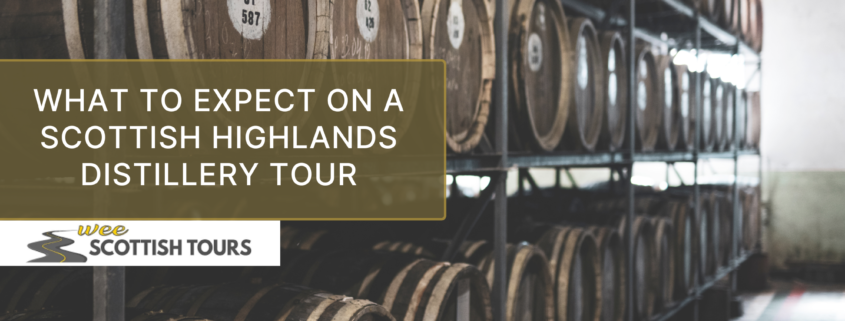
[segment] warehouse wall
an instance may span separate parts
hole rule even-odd
[[[841,18],[845,10],[845,0],[767,0],[764,7],[765,29],[762,82],[763,130],[761,147],[764,158],[764,196],[768,202],[768,249],[773,267],[784,268],[787,261],[799,261],[845,263],[845,174],[845,83],[842,78],[845,73],[845,46],[841,32],[845,27],[845,20]]]

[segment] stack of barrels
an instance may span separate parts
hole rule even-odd
[[[698,10],[706,17],[732,33],[740,35],[745,42],[758,52],[762,50],[763,30],[763,19],[762,0],[702,0],[698,2]],[[694,1],[688,0],[687,4],[694,6]]]
[[[0,271],[0,320],[76,320],[86,318],[90,319],[93,303],[93,270],[88,268],[30,267],[2,267]]]
[[[218,3],[140,0],[126,7],[126,58],[165,59],[444,59],[447,67],[445,131],[448,148],[455,153],[470,153],[483,141],[490,113],[492,83],[495,76],[495,56],[492,20],[495,5],[489,0],[377,0],[360,7],[356,0],[299,2],[291,0]],[[672,63],[672,58],[644,44],[627,44],[617,31],[598,30],[588,18],[566,16],[559,2],[544,0],[511,0],[508,60],[510,73],[510,149],[522,151],[618,151],[626,140],[628,73],[625,46],[636,46],[635,79],[636,144],[642,151],[690,149],[696,113],[690,103],[696,89],[685,69]],[[94,58],[93,4],[89,1],[67,1],[52,0],[39,2],[5,1],[0,24],[0,58]],[[762,12],[760,0],[700,0],[700,12],[740,34],[757,49],[762,46]],[[719,124],[706,127],[705,145],[717,150],[732,133]],[[388,121],[402,123],[414,116],[444,118],[441,110],[407,113]],[[721,104],[712,115],[710,104],[705,104],[704,124],[713,124],[708,120],[730,117]],[[301,123],[307,119],[307,113],[286,113],[274,123]],[[716,83],[709,95],[734,91]],[[239,124],[244,120],[226,119]],[[356,116],[346,120],[356,123]]]
[[[508,289],[507,298],[507,320],[622,320],[625,304],[625,257],[620,236],[615,227],[592,225],[556,225],[545,224],[532,228],[530,243],[508,244],[506,253]],[[455,261],[467,262],[476,266],[482,271],[488,284],[492,284],[496,267],[492,244],[484,240],[464,242],[459,248]],[[436,241],[416,243],[400,242],[383,242],[374,247],[380,250],[411,254],[416,256],[431,257],[442,255],[446,242]]]
[[[702,94],[701,130],[701,146],[704,151],[730,151],[734,149],[751,149],[759,147],[761,117],[760,112],[760,92],[750,92],[740,89],[736,85],[718,78],[711,78],[707,71],[700,74],[701,84],[695,90],[700,90]],[[693,128],[690,134],[694,133],[694,120],[690,124]]]

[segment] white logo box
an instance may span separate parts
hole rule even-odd
[[[4,232],[0,236],[2,247],[0,266],[278,266],[280,262],[280,226],[278,221],[5,221],[1,223]]]

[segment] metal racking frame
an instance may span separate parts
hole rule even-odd
[[[490,175],[491,183],[482,193],[472,215],[467,216],[453,239],[453,246],[465,239],[491,200],[494,207],[494,249],[497,266],[506,267],[507,202],[505,182],[510,168],[551,167],[595,167],[626,168],[630,174],[635,162],[691,162],[695,164],[695,212],[698,217],[700,210],[698,176],[698,161],[704,159],[721,158],[734,160],[734,178],[738,173],[738,157],[748,155],[760,156],[759,150],[740,150],[736,148],[728,152],[705,153],[700,151],[700,122],[696,122],[696,137],[694,151],[641,153],[634,149],[635,131],[633,110],[635,73],[629,71],[628,105],[628,151],[583,154],[563,153],[539,154],[512,153],[508,151],[508,22],[510,15],[506,0],[495,0],[496,9],[494,24],[496,77],[493,86],[495,124],[494,149],[487,155],[450,155],[447,160],[447,173],[454,174]],[[634,70],[635,46],[631,45],[638,39],[668,47],[678,47],[677,43],[668,43],[654,32],[666,32],[657,28],[637,28],[636,0],[628,0],[627,18],[609,14],[584,0],[559,0],[568,12],[574,12],[623,31],[628,43],[628,70]],[[760,55],[738,38],[698,14],[697,10],[677,0],[639,0],[664,5],[671,10],[672,15],[694,25],[694,48],[697,54],[703,49],[702,43],[703,31],[714,43],[715,50],[742,54],[757,59],[759,68]],[[124,11],[127,0],[95,0],[95,56],[100,59],[125,59],[124,45],[125,36],[122,32],[125,21],[119,17]],[[94,270],[95,294],[94,321],[123,321],[124,292],[125,272],[122,267],[99,267]],[[736,269],[751,253],[739,253],[738,241],[741,218],[737,215],[738,199],[737,182],[735,178],[733,192],[734,208],[734,223],[731,252],[733,259],[711,279],[701,284],[695,284],[692,294],[651,319],[655,321],[666,320],[691,303],[698,311],[698,300],[703,292],[724,276],[732,275]],[[505,321],[507,288],[506,269],[495,269],[492,298],[494,321]],[[627,221],[628,271],[632,269],[631,250],[633,236],[629,233],[634,214],[634,187],[629,183]],[[95,215],[105,217],[113,204],[109,190],[105,189],[96,193]],[[633,320],[633,278],[627,278],[627,320]],[[448,260],[457,249],[451,245],[442,259]],[[701,105],[701,92],[696,90],[696,107]],[[738,145],[738,135],[734,134],[734,147]],[[734,120],[737,119],[738,108],[734,108]],[[116,156],[104,154],[101,159]],[[738,126],[733,122],[735,134]]]
[[[635,162],[687,162],[695,164],[694,187],[695,217],[700,216],[699,160],[708,159],[731,159],[734,165],[733,205],[733,225],[731,239],[731,260],[706,282],[699,282],[699,275],[695,275],[695,283],[689,296],[676,302],[654,317],[649,321],[665,321],[692,304],[694,310],[694,321],[698,320],[698,304],[702,293],[724,277],[729,276],[735,285],[735,270],[753,253],[741,251],[739,244],[742,218],[739,214],[738,161],[740,156],[760,156],[759,150],[739,150],[738,119],[739,108],[734,108],[733,124],[734,138],[732,150],[723,152],[703,152],[700,147],[701,123],[696,122],[694,147],[692,151],[666,152],[639,152],[635,150],[634,101],[635,72],[629,72],[627,134],[627,150],[581,154],[560,152],[536,154],[508,151],[508,144],[508,23],[510,15],[506,0],[495,0],[494,32],[496,47],[496,78],[493,85],[494,103],[492,114],[495,118],[494,152],[485,154],[449,155],[447,162],[447,172],[451,174],[491,175],[490,185],[480,194],[478,206],[465,219],[453,240],[456,245],[463,241],[490,201],[494,202],[494,250],[497,266],[506,266],[507,202],[505,182],[510,168],[526,169],[533,167],[565,168],[574,167],[606,167],[614,169],[626,169],[631,174]],[[760,55],[737,36],[721,28],[698,13],[696,9],[678,0],[638,0],[651,4],[661,5],[665,16],[671,16],[675,30],[668,30],[659,21],[643,28],[637,26],[636,0],[617,0],[617,4],[627,2],[627,17],[610,14],[584,0],[559,0],[569,14],[575,13],[622,31],[627,43],[628,70],[635,70],[635,41],[639,40],[665,47],[680,48],[682,43],[667,41],[666,31],[686,39],[688,49],[696,49],[696,59],[703,49],[744,55],[754,60],[759,73]],[[504,321],[506,311],[507,275],[505,269],[495,269],[492,300],[494,321]],[[632,270],[633,236],[630,231],[634,216],[634,184],[628,184],[628,205],[626,225],[627,271]],[[627,278],[626,320],[633,321],[633,278]],[[697,119],[701,119],[701,91],[696,89],[695,103],[698,114]],[[455,250],[450,246],[443,258],[451,258]],[[691,27],[678,31],[678,20]],[[734,106],[738,106],[739,95],[735,95]],[[696,73],[696,84],[700,83],[700,73]],[[707,37],[708,45],[703,45],[703,37]]]

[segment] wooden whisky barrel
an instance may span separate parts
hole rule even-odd
[[[696,226],[694,215],[694,210],[690,207],[686,201],[676,201],[670,209],[670,215],[674,229],[674,274],[675,276],[674,281],[676,297],[685,297],[693,287],[695,275],[696,262],[695,249],[696,244],[695,240]]]
[[[719,21],[720,13],[718,0],[701,0],[697,2],[698,4],[698,9],[704,17],[708,18],[712,21],[717,22]]]
[[[410,242],[395,241],[393,242],[389,241],[385,241],[374,245],[372,249],[378,251],[384,251],[408,254],[420,257],[426,258],[433,259],[437,258],[435,254],[427,249],[423,246]]]
[[[714,114],[717,108],[717,104],[714,100],[716,90],[715,89],[715,81],[711,78],[707,72],[702,72],[700,76],[701,82],[701,104],[702,108],[701,115],[701,149],[707,151],[712,151],[716,142],[716,135],[715,124],[718,117]]]
[[[555,308],[558,320],[576,320],[580,321],[595,320],[601,314],[602,302],[602,266],[598,246],[590,231],[582,228],[565,226],[554,226],[542,235],[537,243],[538,247],[544,252],[549,259],[549,266],[554,281],[555,295]]]
[[[634,290],[633,306],[634,312],[638,319],[645,320],[649,319],[653,312],[655,304],[653,274],[655,270],[654,265],[654,254],[656,249],[653,226],[647,217],[637,216],[634,220],[632,226],[632,234],[634,237],[633,271],[629,271],[628,276],[633,278]],[[626,220],[624,216],[620,221],[618,226],[622,240],[626,240],[625,223]]]
[[[507,279],[508,284],[505,321],[555,321],[555,312],[553,282],[548,260],[541,250],[533,245],[523,244],[515,245],[510,243],[507,247]],[[492,250],[478,262],[473,262],[486,276],[488,284],[492,284],[495,267],[495,258]]]
[[[707,221],[706,228],[706,240],[702,237],[702,243],[707,243],[707,251],[703,253],[707,256],[707,266],[704,274],[709,277],[713,276],[722,264],[721,241],[722,217],[719,199],[715,193],[709,193],[709,195],[703,195],[702,213],[706,211],[706,217]]]
[[[679,93],[677,68],[673,62],[673,56],[661,55],[656,58],[658,98],[657,100],[662,109],[660,121],[660,128],[658,138],[658,148],[674,151],[680,136],[682,117],[681,106],[681,98]]]
[[[724,92],[722,101],[724,113],[722,119],[722,131],[723,133],[721,142],[719,148],[722,151],[727,151],[731,150],[734,144],[734,119],[736,87],[733,84],[725,82],[724,85]]]
[[[763,17],[762,0],[745,0],[740,3],[741,7],[740,11],[742,12],[741,23],[742,34],[746,43],[758,52],[762,51],[763,29]]]
[[[748,126],[748,109],[747,92],[743,89],[737,91],[736,95],[738,95],[737,103],[737,120],[736,118],[737,126],[737,130],[735,134],[738,135],[737,140],[740,145],[735,147],[741,150],[746,148],[746,134]]]
[[[46,1],[0,1],[0,59],[78,59],[93,58],[94,54],[93,43],[93,34],[94,26],[93,13],[94,1],[88,0],[50,0]]]
[[[91,268],[27,267],[29,268],[4,268],[5,272],[0,277],[0,313],[4,314],[37,311],[47,309],[63,310],[70,309],[77,309],[82,306],[91,306],[93,294],[92,283],[93,272]]]
[[[697,268],[699,272],[699,281],[702,282],[706,280],[708,276],[712,274],[712,252],[710,225],[710,215],[705,206],[706,201],[702,196],[701,203],[701,208],[698,216],[696,219],[697,232],[694,234],[697,236],[695,244],[697,245]]]
[[[749,148],[760,148],[761,130],[761,96],[759,91],[755,92],[747,92],[748,98],[748,125],[746,133],[746,143]]]
[[[697,115],[696,108],[695,92],[697,87],[695,85],[695,74],[689,71],[688,66],[684,65],[676,65],[677,82],[679,107],[680,113],[680,133],[679,140],[680,148],[687,150],[694,150],[695,134],[695,124]]]
[[[138,56],[142,59],[324,59],[328,57],[331,21],[330,4],[324,0],[305,2],[284,0],[280,1],[265,0],[216,2],[202,1],[190,2],[143,0],[132,0],[133,20]]]
[[[604,147],[611,151],[619,150],[625,142],[627,123],[627,104],[628,78],[627,61],[625,55],[625,45],[619,32],[606,31],[601,33],[600,40],[600,51],[602,55],[602,63],[600,63],[605,83],[601,88],[603,92],[598,93],[605,103],[604,108],[605,114],[601,132],[599,146]]]
[[[384,300],[380,302],[399,319],[419,321],[436,320],[455,320],[458,301],[468,296],[470,301],[470,309],[468,313],[471,320],[492,320],[492,312],[490,304],[489,288],[481,273],[472,266],[461,263],[452,264],[445,262],[437,262],[423,259],[419,259],[407,266],[398,274],[394,278],[384,295]]]
[[[637,144],[642,151],[654,151],[657,143],[660,129],[660,121],[662,114],[662,109],[659,103],[658,92],[658,82],[655,56],[652,54],[650,45],[643,43],[637,44],[636,71],[636,84],[635,101]]]
[[[604,91],[604,81],[602,69],[603,60],[598,43],[597,32],[590,20],[586,18],[577,18],[569,20],[570,40],[570,45],[572,49],[572,80],[573,78],[569,120],[564,134],[574,149],[594,151],[600,137],[604,115],[604,96],[600,94]]]
[[[459,251],[461,255],[465,258],[467,263],[475,264],[481,261],[486,256],[490,254],[493,250],[493,244],[484,240],[478,240],[474,241],[466,241],[459,247]]]
[[[660,217],[653,217],[651,222],[654,229],[655,245],[654,260],[655,261],[653,275],[655,311],[661,311],[673,302],[674,278],[675,268],[674,247],[674,230],[672,225],[668,218]]]
[[[191,316],[181,316],[177,314],[167,313],[156,311],[149,311],[141,312],[136,309],[126,309],[125,320],[128,321],[214,321],[203,317]]]
[[[331,24],[329,58],[334,59],[423,59],[423,36],[419,2],[415,0],[341,0],[331,2]],[[393,136],[399,143],[413,121],[416,110],[416,104],[406,104],[401,112],[399,108],[393,108],[375,118],[366,113],[356,113],[348,108],[343,111],[344,120],[351,126],[368,126],[379,129],[385,126],[391,126],[397,130]],[[422,70],[415,66],[408,69],[404,80],[397,84],[395,88],[400,95],[403,101],[416,101],[420,86],[419,74]],[[354,88],[356,79],[365,79],[383,73],[395,72],[395,67],[382,64],[373,64],[370,73],[364,75],[360,74],[335,75],[333,79],[338,87],[346,86]],[[385,153],[390,151],[383,149],[373,149],[377,153]]]
[[[718,194],[719,201],[720,224],[719,239],[720,267],[730,265],[731,260],[734,220],[733,216],[734,212],[732,197],[727,195],[733,195],[732,188],[729,188],[726,194],[720,193]]]
[[[607,227],[592,226],[591,230],[598,244],[601,268],[600,309],[598,321],[624,321],[626,290],[626,270],[625,263],[627,259],[625,255],[626,252],[619,234],[614,228]]]
[[[360,320],[395,321],[389,311],[382,306],[367,300],[354,299],[341,295],[336,295],[300,286],[277,284],[268,285],[256,284],[233,283],[227,284],[196,286],[191,285],[179,286],[154,287],[140,293],[127,302],[127,307],[133,308],[140,307],[188,316],[200,315],[217,320],[302,320],[309,317],[324,318],[335,320],[353,321]]]
[[[561,6],[557,1],[543,0],[514,0],[511,6],[511,18],[509,34],[509,64],[511,80],[511,103],[510,113],[513,125],[512,137],[510,141],[515,149],[535,149],[543,151],[552,151],[559,145],[565,131],[570,111],[571,72],[572,67],[567,21]]]
[[[743,241],[743,248],[747,251],[753,251],[757,246],[760,240],[761,232],[760,202],[759,187],[753,186],[755,187],[747,187],[742,189],[741,192],[743,223],[742,227],[743,231],[742,237]]]
[[[711,103],[713,107],[711,127],[711,134],[713,137],[713,144],[710,150],[716,151],[721,150],[725,135],[724,126],[725,109],[726,107],[724,102],[725,88],[724,82],[719,78],[712,78],[713,84],[711,95]]]
[[[446,61],[447,87],[446,99],[447,111],[446,123],[447,145],[455,152],[468,152],[478,144],[484,132],[488,119],[492,83],[495,76],[495,55],[492,23],[485,0],[423,0],[421,9],[423,40],[423,59],[442,59]]]
[[[737,31],[738,23],[735,19],[738,17],[738,0],[717,0],[717,5],[719,12],[719,16],[718,23],[724,28],[731,32]]]
[[[397,319],[407,320],[449,320],[454,314],[457,297],[467,293],[470,301],[469,313],[472,320],[488,321],[492,319],[490,307],[490,290],[483,274],[470,264],[438,262],[420,258],[415,256],[365,250],[339,250],[335,251],[282,251],[282,267],[253,268],[243,274],[243,279],[256,283],[269,284],[281,282],[295,283],[358,298],[364,298],[384,305]],[[425,311],[424,319],[422,313],[416,311]]]
[[[732,9],[730,13],[730,17],[729,24],[727,28],[731,33],[735,34],[739,34],[741,31],[741,25],[740,16],[741,18],[740,3],[744,0],[731,0]]]

